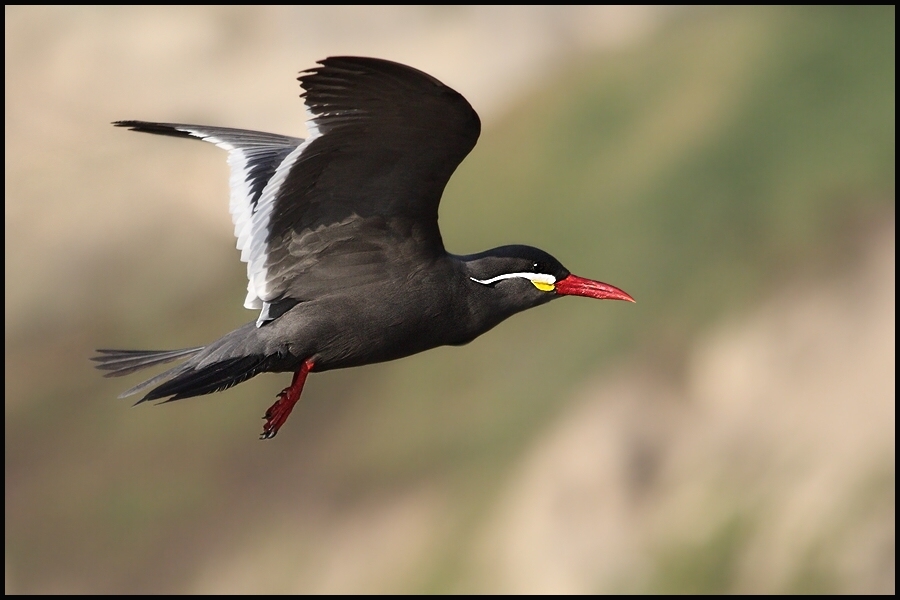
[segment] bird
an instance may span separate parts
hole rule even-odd
[[[273,439],[288,418],[310,373],[390,361],[441,346],[465,345],[512,315],[567,295],[635,302],[629,294],[612,285],[574,275],[549,253],[527,245],[506,245],[470,255],[454,255],[445,250],[438,224],[438,206],[449,178],[475,145],[482,127],[477,113],[462,95],[423,71],[392,61],[370,57],[333,56],[298,74],[307,120],[308,138],[301,138],[234,128],[128,120],[111,123],[133,131],[205,141],[227,151],[230,170],[230,209],[241,260],[246,263],[248,282],[244,307],[259,311],[257,318],[207,345],[167,351],[97,349],[94,366],[112,378],[180,359],[181,363],[121,393],[120,398],[146,392],[135,404],[153,400],[168,402],[225,390],[264,372],[293,373],[292,380],[265,414],[261,439]]]

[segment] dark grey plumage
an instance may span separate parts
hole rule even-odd
[[[300,75],[311,133],[306,139],[228,128],[122,120],[114,124],[143,132],[205,140],[227,150],[232,173],[231,209],[242,260],[248,263],[248,291],[245,307],[260,309],[260,318],[203,347],[172,351],[101,351],[94,359],[107,376],[122,376],[146,367],[184,358],[185,362],[124,392],[123,397],[148,390],[139,402],[164,398],[174,400],[222,390],[263,372],[295,372],[294,380],[268,412],[264,437],[274,436],[296,402],[308,373],[392,360],[438,346],[465,344],[513,314],[566,294],[632,300],[613,286],[576,277],[546,252],[527,246],[506,246],[466,257],[446,253],[438,226],[438,203],[451,174],[475,145],[481,129],[477,114],[461,95],[423,72],[391,61],[354,57],[332,57]]]

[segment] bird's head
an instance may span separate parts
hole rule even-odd
[[[530,246],[512,245],[496,248],[479,254],[462,257],[469,279],[476,285],[493,291],[489,293],[512,314],[547,302],[555,298],[568,295],[588,297],[598,299],[611,299],[635,302],[629,294],[609,284],[572,275],[556,258],[541,250]]]

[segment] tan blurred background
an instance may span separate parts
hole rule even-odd
[[[682,9],[595,7],[6,8],[6,589],[7,593],[524,592],[892,592],[895,588],[895,80],[894,8]],[[466,347],[439,349],[393,363],[316,375],[277,440],[257,441],[262,415],[289,376],[266,375],[223,393],[154,408],[115,399],[141,378],[102,379],[87,360],[95,347],[174,348],[204,344],[256,316],[241,307],[246,283],[231,234],[225,155],[211,146],[125,132],[108,125],[119,118],[202,123],[301,135],[304,127],[296,72],[337,53],[376,56],[411,64],[465,94],[484,120],[481,140],[449,185],[440,211],[445,244],[459,254],[515,242],[545,247],[576,273],[622,286],[639,304],[565,300],[515,317]]]

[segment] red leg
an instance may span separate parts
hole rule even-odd
[[[299,399],[308,374],[314,366],[313,362],[307,358],[295,373],[291,385],[283,390],[278,395],[278,399],[266,412],[264,417],[266,421],[259,439],[270,439],[274,437],[280,428],[287,420],[294,406]]]

